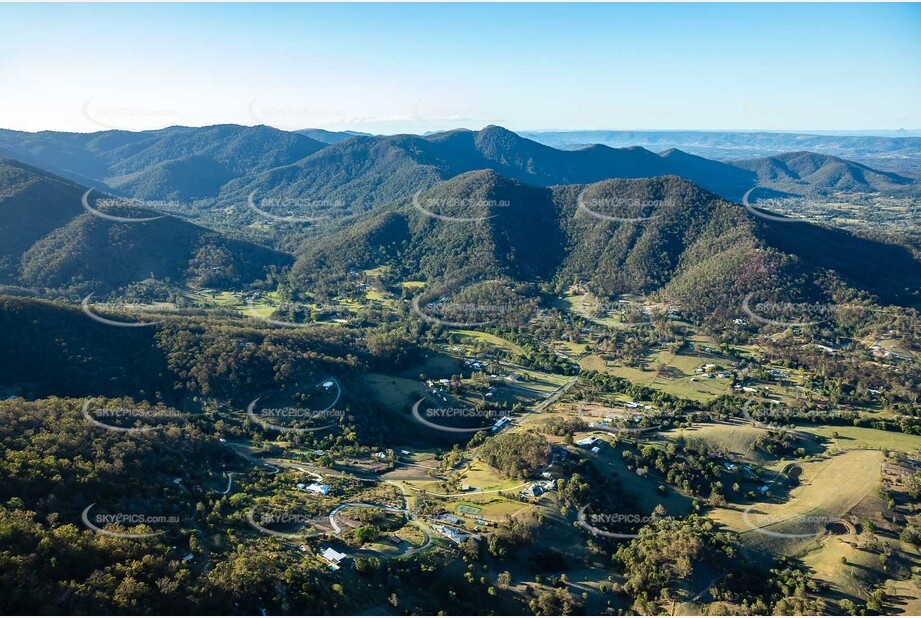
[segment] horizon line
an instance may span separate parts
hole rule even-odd
[[[494,125],[515,133],[587,133],[610,132],[648,132],[673,133],[684,132],[707,133],[758,133],[853,137],[861,135],[865,137],[900,137],[889,135],[879,135],[879,133],[919,133],[919,135],[907,135],[903,137],[921,137],[921,129],[892,128],[888,129],[862,129],[856,128],[820,129],[775,129],[753,128],[715,129],[691,128],[585,128],[565,129],[557,128],[511,129],[503,125],[488,123],[477,129],[460,126],[447,129],[429,130],[421,132],[372,132],[351,128],[332,129],[316,126],[297,129],[287,129],[264,123],[247,124],[235,122],[220,122],[212,124],[192,125],[178,124],[146,129],[112,128],[101,128],[97,130],[73,130],[51,129],[27,130],[0,126],[0,130],[34,134],[46,132],[81,134],[85,135],[117,131],[132,133],[150,133],[171,129],[201,129],[221,126],[256,127],[263,126],[285,132],[296,133],[301,131],[318,130],[333,133],[354,133],[359,135],[376,136],[414,135],[421,136],[458,130],[479,131]]]

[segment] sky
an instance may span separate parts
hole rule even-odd
[[[410,133],[498,124],[513,130],[642,129],[752,130],[864,130],[921,129],[921,4],[530,4],[0,4],[0,127],[23,130],[98,131],[111,128],[138,130],[174,125],[265,124],[288,130],[312,127],[380,133]]]

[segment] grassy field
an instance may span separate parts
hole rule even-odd
[[[374,398],[382,405],[389,408],[399,408],[404,405],[412,405],[415,401],[414,396],[419,393],[424,393],[425,389],[418,381],[376,373],[367,373],[363,383],[371,392]]]
[[[885,587],[888,597],[888,605],[894,609],[894,615],[916,616],[921,615],[921,587],[915,582],[910,580],[908,581],[889,581]]]
[[[540,508],[536,505],[531,505],[515,501],[494,498],[488,495],[482,496],[472,496],[468,499],[444,503],[445,510],[460,516],[467,516],[472,523],[476,518],[481,518],[487,521],[502,521],[508,516],[519,515],[526,512],[534,511]],[[470,506],[481,509],[477,515],[468,515],[456,508],[461,505]]]
[[[798,463],[801,468],[800,484],[792,489],[785,500],[760,500],[747,507],[736,506],[712,510],[710,516],[715,520],[738,532],[743,543],[752,548],[787,554],[794,553],[815,544],[814,538],[797,538],[777,537],[757,532],[752,526],[768,531],[796,535],[817,535],[824,531],[824,523],[843,517],[868,497],[874,496],[880,480],[880,466],[884,457],[879,451],[852,451],[820,460]],[[809,522],[803,518],[818,518]]]
[[[478,491],[484,491],[508,488],[522,484],[522,480],[502,479],[497,470],[478,460],[474,460],[464,469],[464,473],[462,478],[462,482],[472,487],[476,487]]]
[[[631,310],[639,309],[645,305],[641,297],[622,296],[623,303],[612,302],[600,299],[589,293],[572,291],[564,296],[555,298],[551,302],[551,306],[563,311],[576,314],[597,325],[612,328],[617,328],[623,325],[621,313]],[[593,315],[595,309],[600,306],[611,309],[603,315]]]
[[[576,357],[585,353],[586,351],[587,344],[581,343],[576,343],[568,341],[555,340],[551,342],[554,349],[571,357]]]
[[[767,433],[766,429],[761,429],[749,424],[735,423],[708,423],[688,429],[674,429],[661,432],[660,437],[670,440],[675,440],[682,438],[689,444],[705,443],[710,451],[726,451],[732,455],[759,463],[763,463],[766,459],[765,454],[758,450],[754,449],[753,444],[758,437]]]
[[[524,350],[516,344],[505,339],[489,333],[484,333],[479,331],[458,329],[451,329],[451,333],[492,344],[509,352],[516,355],[524,354]]]
[[[460,373],[463,369],[463,365],[458,359],[448,355],[434,352],[427,352],[425,356],[425,361],[419,365],[400,373],[401,376],[407,378],[418,378],[422,373],[429,379],[451,378],[451,375]]]
[[[626,379],[637,384],[653,388],[672,395],[702,402],[706,402],[729,392],[732,382],[732,378],[703,378],[693,370],[709,362],[720,364],[718,359],[707,356],[697,356],[685,354],[675,354],[668,350],[656,350],[646,356],[644,360],[648,364],[645,368],[629,366],[605,360],[598,355],[590,354],[579,360],[581,369],[605,372]],[[720,365],[728,369],[728,363]]]
[[[921,436],[895,432],[889,432],[877,429],[848,426],[802,426],[807,430],[818,435],[831,439],[830,447],[836,447],[842,450],[851,449],[879,449],[900,451],[906,453],[912,453],[921,449]],[[837,440],[832,440],[832,435],[838,433]]]

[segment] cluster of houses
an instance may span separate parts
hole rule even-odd
[[[741,470],[743,472],[754,480],[759,480],[758,474],[748,465],[740,465],[728,461],[723,462],[723,466],[729,473],[735,473]],[[766,494],[770,491],[770,485],[761,485],[758,489],[759,493]],[[711,453],[711,456],[718,456],[718,453]]]
[[[449,513],[442,513],[435,516],[436,520],[450,524],[457,525],[463,525],[465,521],[461,518],[456,516]]]
[[[459,530],[453,526],[465,526],[465,520],[452,514],[445,512],[435,516],[435,521],[439,523],[432,524],[434,529],[447,538],[457,543],[461,543],[467,539],[470,534],[465,534],[465,530]],[[475,520],[474,532],[478,532],[483,528],[492,527],[492,523],[478,516]]]
[[[629,418],[619,415],[610,415],[612,416],[605,417],[596,424],[594,423],[589,423],[589,427],[595,427],[606,428],[612,426],[617,420],[622,421],[631,422],[635,424],[642,422],[646,415],[635,415]]]
[[[459,544],[465,541],[470,536],[451,526],[463,526],[465,522],[462,518],[456,516],[449,513],[442,513],[435,516],[435,520],[442,523],[433,524],[433,527],[438,533],[452,541]]]
[[[752,394],[756,394],[758,391],[758,389],[753,387],[744,386],[740,384],[733,385],[733,389],[740,390],[746,393]]]
[[[464,364],[473,370],[480,371],[484,369],[483,363],[481,361],[471,357],[464,358]]]
[[[595,444],[603,441],[599,436],[591,435],[587,437],[576,441],[576,444],[580,446],[590,447],[595,445]]]
[[[897,360],[911,360],[911,358],[907,356],[898,354],[886,349],[881,346],[877,345],[873,345],[869,348],[874,356],[885,358],[891,358]]]
[[[460,386],[460,382],[455,381],[445,378],[437,380],[428,380],[427,384],[431,390],[431,392],[436,398],[440,398],[443,402],[447,402],[447,398],[443,393],[448,390],[453,388],[455,389]]]

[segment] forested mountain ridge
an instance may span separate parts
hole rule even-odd
[[[327,144],[334,144],[356,136],[370,136],[370,133],[351,131],[332,131],[321,129],[300,129],[295,132]]]
[[[466,282],[503,278],[512,281],[556,281],[559,286],[579,279],[601,296],[629,293],[658,294],[699,311],[713,311],[742,300],[748,293],[789,288],[788,294],[807,299],[828,298],[833,288],[819,281],[829,277],[854,290],[868,292],[886,302],[917,303],[921,282],[921,258],[910,248],[808,223],[767,221],[684,180],[673,177],[608,180],[587,185],[531,187],[487,170],[460,175],[412,198],[394,201],[383,213],[371,213],[305,249],[292,270],[292,286],[302,289],[351,269],[366,269],[388,264],[405,279]],[[882,275],[869,266],[877,255],[886,255],[890,268]]]
[[[281,329],[254,319],[230,319],[220,322],[194,313],[159,315],[153,325],[137,328],[118,328],[89,319],[79,307],[42,300],[0,295],[0,372],[6,383],[26,384],[36,396],[52,392],[64,396],[128,396],[180,406],[187,404],[189,395],[206,395],[230,399],[243,406],[255,397],[279,389],[306,384],[330,374],[344,377],[373,362],[357,334],[332,328]],[[130,322],[138,316],[126,317],[101,305],[92,311],[118,321]]]
[[[725,164],[689,155],[682,157],[663,157],[641,148],[614,149],[603,146],[592,146],[578,151],[561,151],[521,137],[501,127],[491,126],[480,131],[458,130],[433,134],[423,137],[411,135],[359,137],[332,145],[299,162],[227,183],[218,202],[239,203],[254,192],[261,197],[278,198],[308,196],[315,201],[338,201],[342,203],[339,214],[357,213],[403,197],[465,172],[490,169],[503,176],[538,186],[594,182],[609,178],[631,178],[678,175],[726,196],[738,198],[754,184],[754,174]]]
[[[289,266],[292,260],[290,256],[249,242],[230,239],[218,233],[171,216],[141,223],[123,223],[108,221],[86,212],[37,242],[22,256],[22,281],[33,288],[65,289],[76,286],[84,293],[90,291],[109,291],[131,283],[149,278],[182,283],[186,282],[202,287],[237,287],[266,277],[270,268],[281,270]],[[157,213],[134,208],[128,212],[135,217],[148,217]]]
[[[20,256],[38,240],[55,229],[64,225],[85,211],[81,205],[81,196],[86,190],[76,183],[50,175],[39,169],[12,159],[0,159],[0,281],[13,282],[18,274]]]
[[[216,125],[207,127],[170,127],[155,131],[134,132],[115,130],[87,134],[52,132],[28,133],[0,129],[0,154],[20,160],[88,185],[122,190],[123,194],[138,198],[163,200],[174,199],[186,201],[214,197],[217,189],[231,179],[297,161],[323,148],[326,144],[297,133],[283,131],[265,126]]]
[[[87,188],[20,162],[0,159],[0,244],[3,282],[10,283],[20,282],[36,289],[78,289],[83,293],[107,291],[135,281],[152,278],[205,285],[239,285],[265,278],[270,271],[282,270],[292,263],[291,256],[249,242],[232,239],[184,220],[143,207],[142,202],[115,199],[100,193],[87,194]],[[86,211],[83,201],[104,215],[139,219],[161,217],[148,221],[113,221]]]
[[[827,156],[801,152],[748,161],[719,162],[673,148],[658,154],[638,146],[615,148],[593,143],[574,150],[560,150],[494,125],[478,131],[459,129],[425,135],[372,135],[310,130],[291,132],[260,126],[218,125],[198,128],[174,127],[148,132],[108,131],[91,134],[0,132],[0,152],[82,183],[139,199],[176,201],[173,211],[189,215],[232,208],[251,220],[255,215],[244,207],[251,194],[258,200],[281,199],[301,201],[297,214],[335,217],[364,212],[466,172],[484,169],[536,186],[590,183],[612,178],[643,178],[675,175],[734,202],[756,184],[782,183],[779,189],[802,193],[835,191],[914,191],[917,185],[912,179]]]

